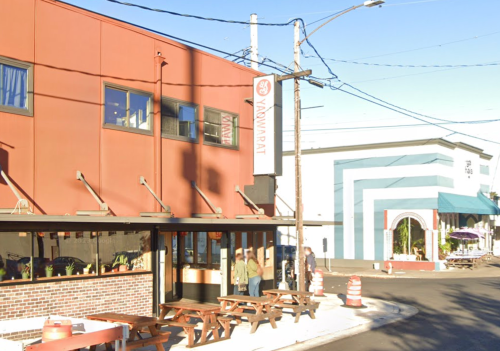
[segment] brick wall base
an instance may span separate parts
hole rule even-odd
[[[83,279],[63,281],[9,286],[0,287],[0,320],[6,320],[56,315],[81,318],[91,314],[109,312],[146,316],[152,316],[153,274],[141,274],[139,275],[127,275],[89,279]],[[24,333],[15,333],[15,335],[0,334],[0,338],[7,338],[11,340],[21,340],[37,336],[40,331],[28,331]]]

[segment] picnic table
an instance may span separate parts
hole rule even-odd
[[[446,256],[447,266],[450,267],[455,267],[457,268],[468,267],[472,269],[477,268],[478,265],[482,262],[483,256],[475,255],[451,255],[447,257]]]
[[[115,323],[128,324],[130,332],[126,345],[126,350],[132,350],[146,346],[155,345],[158,351],[165,351],[162,343],[168,340],[170,332],[161,332],[157,329],[158,319],[156,318],[131,315],[114,313],[102,313],[87,316],[86,319]],[[147,328],[152,337],[143,339],[142,338],[139,333],[143,328]],[[106,349],[111,351],[111,345],[106,343]],[[92,346],[90,351],[95,351],[95,346]],[[135,340],[137,336],[139,339]]]
[[[298,323],[302,312],[308,311],[311,319],[315,319],[315,311],[319,306],[319,302],[312,301],[310,297],[315,294],[311,292],[289,290],[273,289],[268,290],[264,290],[263,292],[266,296],[272,300],[271,305],[274,307],[284,309],[282,308],[292,309],[293,313],[295,313],[295,323]]]
[[[230,324],[231,318],[223,317],[217,314],[220,310],[220,306],[200,303],[180,302],[173,302],[169,303],[164,303],[159,305],[161,311],[159,319],[164,325],[182,327],[188,336],[188,347],[200,346],[206,344],[228,339],[230,338]],[[201,319],[203,325],[199,342],[195,344],[194,328],[198,325],[189,323],[191,318]],[[221,339],[218,330],[222,324],[224,330],[224,338]],[[167,320],[167,314],[173,310],[175,311],[175,315]],[[208,341],[210,332],[212,332],[213,340]]]
[[[277,328],[276,322],[276,318],[281,317],[282,311],[271,307],[272,300],[266,297],[254,297],[239,295],[231,295],[223,297],[218,297],[218,299],[221,303],[221,308],[219,314],[235,317],[237,323],[240,324],[242,317],[247,319],[252,325],[250,333],[255,333],[261,321],[268,320],[273,328]],[[251,312],[243,312],[248,310]]]

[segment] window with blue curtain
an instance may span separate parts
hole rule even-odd
[[[28,109],[28,68],[22,68],[0,63],[0,105],[5,106],[22,109]]]

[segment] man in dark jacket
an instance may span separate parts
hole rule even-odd
[[[306,259],[305,260],[305,285],[306,291],[309,291],[311,283],[312,282],[316,267],[316,263],[314,254],[311,249],[310,247],[305,247],[304,250]]]

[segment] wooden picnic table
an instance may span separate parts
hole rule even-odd
[[[247,318],[247,319],[252,325],[250,333],[255,333],[260,322],[268,319],[273,329],[277,328],[275,319],[282,316],[282,310],[272,309],[271,304],[272,300],[266,297],[254,297],[239,295],[230,295],[223,297],[218,297],[218,299],[221,303],[221,308],[219,313],[223,315],[233,316],[239,325],[241,322],[241,317]],[[244,312],[245,310],[249,310],[253,313]]]
[[[159,319],[165,324],[169,326],[177,326],[182,327],[188,336],[188,347],[192,347],[204,345],[210,343],[228,339],[230,338],[230,326],[231,318],[217,316],[220,311],[220,306],[216,305],[198,303],[182,302],[172,302],[159,305],[161,311]],[[198,325],[188,323],[193,318],[202,320],[202,327],[201,336],[199,342],[195,344],[194,328]],[[224,338],[220,339],[219,330],[221,324],[224,329]],[[174,309],[175,313],[173,317],[166,319],[168,313]],[[213,340],[208,341],[210,332],[212,332]]]
[[[319,302],[312,301],[310,297],[315,294],[311,292],[289,290],[272,289],[268,290],[263,290],[264,295],[272,300],[271,305],[274,307],[283,309],[284,308],[291,309],[295,314],[295,323],[298,323],[302,312],[308,311],[311,319],[315,319],[315,311],[319,306]]]
[[[157,318],[131,315],[114,313],[102,313],[87,316],[86,318],[92,320],[107,321],[105,322],[128,324],[130,332],[126,345],[126,350],[132,350],[146,346],[155,345],[158,351],[165,351],[162,343],[168,340],[170,332],[160,332],[156,327],[159,322]],[[148,338],[142,339],[139,333],[143,328],[148,328],[152,337]],[[106,343],[106,349],[111,351],[111,345]],[[92,346],[90,350],[95,351],[95,346]],[[139,339],[135,340],[137,336]]]

